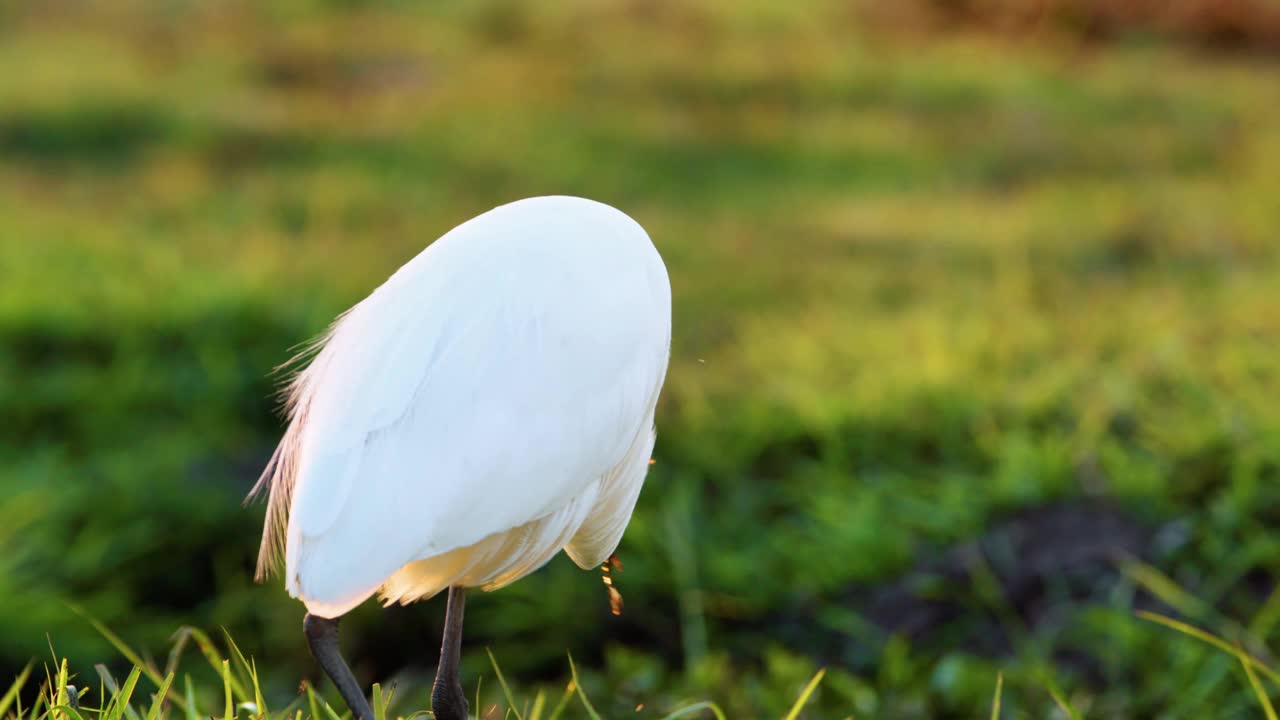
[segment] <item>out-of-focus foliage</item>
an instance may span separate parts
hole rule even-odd
[[[820,664],[832,667],[811,706],[821,716],[972,717],[988,708],[996,668],[1004,668],[1007,717],[1044,717],[1048,676],[1092,716],[1218,716],[1254,703],[1234,664],[1131,616],[1154,599],[1259,651],[1275,636],[1278,543],[1269,528],[1280,516],[1280,85],[1274,60],[1147,41],[1092,45],[895,24],[843,3],[704,2],[462,3],[60,3],[0,6],[0,669],[8,677],[52,645],[84,671],[116,655],[66,603],[81,606],[135,644],[160,653],[175,626],[225,627],[268,668],[265,691],[286,698],[313,667],[302,645],[299,604],[249,580],[262,508],[239,506],[279,433],[271,369],[440,233],[472,215],[522,195],[584,194],[623,208],[650,231],[672,271],[676,333],[653,471],[621,550],[624,614],[613,619],[601,583],[560,558],[534,577],[468,604],[469,672],[487,671],[486,644],[521,685],[560,681],[569,649],[609,713],[656,712],[710,697],[738,717],[780,716]],[[406,683],[434,664],[439,606],[363,610],[343,626],[358,674],[372,681],[409,667]]]
[[[1146,39],[1174,39],[1192,46],[1216,51],[1261,53],[1273,56],[1280,54],[1280,6],[1270,0],[1180,0],[1173,2],[1158,0],[1127,0],[1120,2],[1105,0],[909,0],[899,3],[886,3],[873,7],[884,21],[891,14],[898,25],[941,27],[958,23],[985,31],[1008,35],[1030,34],[1039,39],[1051,36],[1086,42],[1131,41]]]

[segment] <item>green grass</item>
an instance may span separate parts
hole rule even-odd
[[[622,207],[648,229],[671,269],[676,328],[654,468],[620,551],[626,610],[614,619],[599,580],[560,559],[533,577],[469,604],[465,671],[487,674],[492,646],[512,687],[564,688],[572,651],[584,689],[604,717],[713,701],[731,717],[782,717],[820,666],[829,669],[807,707],[822,717],[974,717],[989,714],[996,672],[1003,672],[1004,717],[1042,717],[1059,706],[1045,685],[1087,717],[1199,717],[1257,713],[1257,699],[1238,661],[1134,618],[1141,608],[1174,614],[1267,658],[1280,624],[1276,524],[1280,517],[1280,202],[1280,91],[1273,62],[1150,43],[1085,48],[871,26],[842,3],[820,1],[793,12],[765,3],[571,3],[542,7],[490,1],[434,3],[429,11],[391,3],[84,4],[34,15],[0,6],[0,672],[15,675],[52,645],[82,679],[100,662],[124,678],[130,667],[67,604],[82,606],[142,652],[163,653],[174,626],[227,627],[262,665],[262,692],[276,707],[312,669],[299,632],[300,605],[249,580],[262,508],[238,506],[280,432],[271,369],[440,233],[480,211],[525,195],[584,194]],[[963,576],[911,575],[933,558],[1042,507],[1088,501],[1113,509],[1143,531],[1139,557],[1115,557],[1077,577],[1048,573],[1029,607],[998,541]],[[439,607],[361,608],[343,627],[363,683],[433,665]],[[949,599],[946,622],[915,636],[873,611],[879,589],[907,584],[912,601]],[[1068,554],[1085,538],[1062,535],[1036,556]],[[197,695],[220,683],[195,678]]]
[[[55,661],[56,671],[48,670],[31,706],[23,708],[21,698],[28,687],[33,665],[27,665],[0,700],[0,720],[167,720],[172,717],[190,720],[221,716],[226,720],[238,718],[265,718],[331,720],[350,719],[350,710],[336,709],[305,682],[291,703],[273,710],[263,697],[256,662],[246,658],[228,634],[221,647],[202,631],[189,627],[178,630],[164,669],[149,661],[133,664],[124,682],[120,684],[105,665],[95,666],[99,681],[96,694],[92,686],[76,686],[66,660]],[[571,679],[549,712],[546,690],[539,690],[532,697],[520,698],[509,688],[491,651],[489,661],[503,693],[497,701],[481,692],[482,681],[478,681],[472,711],[476,718],[513,717],[517,720],[556,720],[582,711],[593,720],[602,720],[582,687],[571,657],[568,661]],[[432,717],[430,710],[408,710],[394,687],[384,692],[381,683],[372,686],[374,720]],[[200,685],[182,663],[188,645],[193,639],[218,682]],[[704,701],[671,710],[661,720],[703,716],[726,720],[726,714],[714,702]],[[825,674],[821,669],[804,687],[782,720],[796,720]],[[100,625],[97,629],[133,663],[139,654]],[[431,689],[424,685],[410,702],[420,701]],[[183,693],[174,684],[181,673]]]
[[[23,707],[21,699],[30,679],[33,665],[28,664],[0,699],[0,720],[88,720],[166,720],[175,716],[193,720],[203,717],[218,717],[211,704],[221,692],[222,718],[303,719],[343,720],[351,713],[335,709],[308,684],[302,684],[296,697],[281,709],[271,710],[263,696],[256,662],[246,658],[228,634],[222,647],[195,628],[180,628],[163,671],[151,661],[133,664],[124,683],[119,683],[104,665],[95,666],[99,680],[96,707],[88,700],[93,688],[73,684],[66,659],[56,662],[56,671],[48,671],[31,707]],[[518,698],[507,683],[492,652],[486,651],[502,692],[496,702],[481,692],[482,681],[478,681],[472,711],[476,718],[513,717],[517,720],[555,720],[578,708],[593,720],[602,719],[584,690],[571,656],[568,660],[571,679],[548,714],[547,691],[540,689],[530,698]],[[1233,645],[1199,628],[1155,613],[1139,613],[1140,617],[1217,648],[1237,659],[1259,706],[1269,720],[1277,716],[1269,694],[1280,689],[1280,674],[1237,644]],[[387,691],[377,682],[372,688],[374,720],[384,720],[431,716],[430,709],[407,712],[394,687]],[[181,665],[187,645],[193,639],[219,682],[198,689],[190,672]],[[726,720],[726,713],[714,702],[702,701],[672,710],[660,720],[711,715],[718,720]],[[782,719],[797,720],[827,672],[822,668],[808,681]],[[1081,718],[1082,714],[1063,697],[1048,677],[1045,689],[1067,718]],[[1002,718],[1003,675],[997,673],[990,715],[993,720]],[[127,658],[136,663],[137,653],[100,625],[96,628]],[[180,694],[173,683],[181,672],[185,691]],[[154,692],[138,689],[144,678]],[[1270,689],[1258,678],[1261,672],[1271,684]],[[634,709],[637,714],[645,708],[641,704]],[[571,700],[581,704],[573,709]],[[419,695],[429,690],[422,686]]]

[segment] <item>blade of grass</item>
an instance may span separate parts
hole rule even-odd
[[[826,668],[821,668],[816,673],[806,686],[787,715],[785,716],[784,720],[795,720],[806,703],[821,681],[825,674]]]
[[[223,664],[226,660],[218,650],[210,637],[198,628],[190,627],[189,631],[191,636],[212,668],[221,676]],[[234,674],[231,674],[227,679],[231,684],[234,697],[244,701],[250,699]]]
[[[159,720],[161,717],[164,703],[169,689],[174,678],[173,673],[166,676],[163,684],[155,695],[151,706],[146,716],[146,720]]]
[[[134,666],[127,677],[119,692],[114,696],[113,700],[123,705],[127,705],[131,699],[144,669],[138,666]]]
[[[140,668],[155,687],[159,688],[163,681],[163,677],[153,664],[146,661],[139,655],[120,638],[103,624],[79,607],[73,604],[69,604],[70,609],[85,620],[134,666]],[[173,701],[181,707],[185,702],[185,700],[173,697]]]
[[[247,697],[247,691],[241,690],[239,700],[243,702],[253,700],[260,714],[266,712],[260,691],[258,691],[256,673],[252,664],[242,653],[227,629],[223,626],[222,631],[227,644],[232,652],[232,656],[236,662],[235,667],[237,679],[240,679],[241,686],[252,684],[255,690],[253,698]]]
[[[1083,720],[1081,714],[1070,704],[1056,687],[1051,685],[1047,685],[1046,689],[1055,703],[1063,713],[1067,715],[1070,720]]]
[[[141,720],[129,703],[144,671],[142,667],[135,665],[118,692],[114,693],[106,711],[104,711],[103,717],[112,720],[117,720],[121,717],[125,717],[131,720]]]
[[[259,677],[256,668],[256,662],[250,659],[249,672],[253,688],[255,701],[255,705],[259,717],[263,718],[267,717],[269,711],[262,695],[259,681]]]
[[[708,710],[719,720],[726,720],[726,717],[722,710],[714,703],[703,701],[675,711],[663,717],[662,720],[674,720],[678,718],[687,716],[703,710]]]
[[[29,713],[29,717],[34,718],[38,718],[42,717],[42,710],[48,705],[49,694],[45,692],[39,692],[33,705]]]
[[[585,708],[589,716],[593,720],[601,720],[599,715],[587,697],[581,686],[571,654],[569,654],[569,662],[572,680],[577,693]]]
[[[1182,615],[1203,624],[1218,628],[1220,632],[1236,637],[1247,634],[1246,628],[1236,621],[1221,614],[1214,608],[1213,604],[1185,590],[1170,577],[1154,566],[1137,561],[1130,561],[1121,565],[1122,571],[1137,583],[1175,609]]]
[[[516,703],[511,690],[506,681],[490,648],[486,647],[486,652],[489,658],[503,692],[509,708],[513,711],[517,720],[523,720],[523,716],[516,707]]]
[[[577,682],[570,681],[566,686],[565,690],[557,704],[550,715],[549,720],[558,720],[560,716],[565,709],[577,686]]]
[[[0,718],[6,717],[6,713],[8,709],[16,700],[21,689],[25,684],[32,670],[33,663],[29,663],[18,676],[3,697],[0,697]]]
[[[1280,720],[1268,695],[1251,666],[1250,658],[1238,644],[1233,652],[1241,664],[1256,696],[1268,720]]]
[[[322,698],[318,698],[312,687],[308,686],[307,691],[313,720],[321,720],[321,718],[329,718],[329,720],[342,720],[338,713]],[[324,709],[324,714],[320,714],[320,709]]]
[[[73,705],[68,693],[68,672],[67,661],[64,657],[59,663],[56,678],[54,681],[54,700],[52,704],[56,706]]]
[[[1207,605],[1194,595],[1186,591],[1173,580],[1153,566],[1137,561],[1129,561],[1121,564],[1121,569],[1124,574],[1185,616],[1203,619],[1208,611]]]
[[[306,689],[307,698],[312,720],[319,720],[321,717],[317,701],[316,695],[310,684],[307,684]]]
[[[997,677],[992,706],[991,716],[991,720],[999,720],[1000,714],[1003,679],[1002,673],[997,672]]]
[[[545,692],[540,688],[534,697],[532,709],[528,711],[529,720],[541,720],[541,715],[545,705]]]
[[[1154,623],[1159,624],[1197,639],[1230,654],[1235,654],[1235,648],[1225,641],[1201,629],[1163,615],[1144,610],[1136,611],[1136,616]],[[1249,654],[1245,653],[1245,657],[1253,669],[1263,673],[1269,680],[1280,685],[1280,674]]]
[[[186,720],[201,720],[200,714],[196,711],[195,693],[194,686],[189,674],[184,674],[184,689],[186,700],[186,709],[185,707]]]
[[[166,664],[165,671],[166,674],[175,674],[182,655],[190,639],[190,629],[185,626],[181,627],[171,636],[172,644]]]
[[[188,626],[184,628],[195,643],[215,673],[222,677],[222,665],[225,659],[209,636],[198,628]],[[249,696],[239,684],[238,680],[233,674],[230,679],[234,696],[242,700],[250,700]]]
[[[64,714],[68,720],[85,720],[84,718],[78,710],[70,705],[55,705],[50,708],[50,715],[52,716],[58,713]]]
[[[39,698],[47,698],[50,705],[57,705],[57,685],[55,675],[51,673],[47,663],[44,667],[45,680],[40,686],[37,696]]]
[[[1062,712],[1067,715],[1070,720],[1082,720],[1080,713],[1072,707],[1052,676],[1046,670],[1041,670],[1039,674],[1039,678],[1052,699]]]
[[[374,720],[386,720],[386,702],[383,697],[382,689],[380,683],[374,683],[372,687],[372,709],[374,713]]]
[[[229,661],[224,659],[221,664],[221,674],[223,679],[225,708],[224,713],[225,720],[234,720],[235,714],[235,709],[232,691],[231,673]]]
[[[249,669],[249,662],[240,650],[227,629],[224,626],[221,630],[228,646],[231,650],[233,659],[235,659],[239,668],[247,672]]]
[[[116,681],[106,666],[100,663],[94,666],[95,669],[105,687],[104,699],[119,692],[119,687]]]

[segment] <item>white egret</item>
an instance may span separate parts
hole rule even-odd
[[[462,720],[469,710],[457,672],[466,587],[494,590],[539,569],[562,549],[583,569],[596,567],[612,555],[633,512],[655,441],[654,411],[668,365],[671,331],[671,296],[666,268],[645,231],[626,214],[601,203],[574,197],[540,197],[504,205],[463,223],[434,242],[335,322],[310,363],[287,389],[290,424],[254,491],[269,494],[258,571],[261,580],[283,561],[285,586],[308,610],[303,626],[312,652],[359,720],[373,720],[369,704],[338,650],[337,619],[377,592],[386,604],[414,602],[448,590],[445,630],[431,705],[440,720]]]

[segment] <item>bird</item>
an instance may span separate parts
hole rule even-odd
[[[338,649],[338,619],[376,594],[386,606],[416,602],[447,592],[446,618],[431,703],[439,720],[463,720],[469,710],[458,672],[466,589],[497,590],[541,568],[562,550],[583,570],[599,566],[613,555],[629,522],[648,471],[656,438],[655,414],[671,353],[672,299],[667,267],[646,231],[632,218],[610,205],[579,197],[545,195],[504,204],[464,222],[430,243],[364,299],[345,312],[296,359],[301,367],[283,389],[288,426],[248,499],[267,497],[256,578],[261,581],[280,571],[286,591],[305,605],[303,629],[311,654],[335,685],[357,720],[374,720],[370,705]]]

